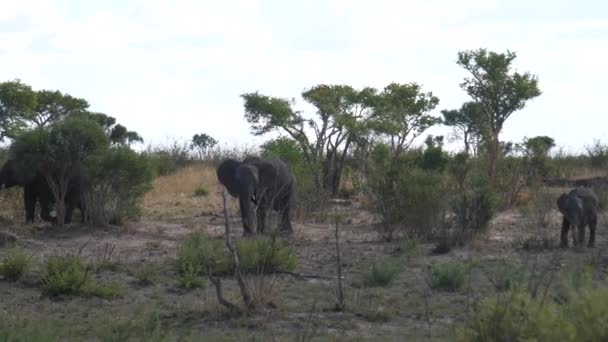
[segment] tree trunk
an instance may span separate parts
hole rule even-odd
[[[499,143],[498,136],[496,133],[492,138],[491,146],[490,147],[489,164],[489,168],[488,173],[492,186],[494,186],[496,182],[496,167],[499,151]]]

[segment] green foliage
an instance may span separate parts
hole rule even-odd
[[[201,184],[196,188],[194,192],[194,196],[200,197],[204,197],[208,195],[209,193],[209,192],[205,186]]]
[[[293,250],[283,245],[280,241],[267,237],[257,237],[253,239],[248,239],[238,240],[236,246],[238,255],[243,273],[252,273],[256,274],[263,273],[273,273],[279,271],[293,271],[297,265],[297,258]]]
[[[389,138],[391,145],[391,152],[396,159],[412,142],[417,137],[432,126],[441,122],[441,120],[427,113],[431,111],[438,105],[439,99],[430,92],[426,93],[422,93],[422,87],[416,83],[404,84],[391,83],[384,88],[382,92],[371,100],[373,105],[374,113],[369,124],[374,131]]]
[[[494,287],[496,291],[505,291],[514,290],[521,286],[527,278],[527,274],[524,268],[504,260],[497,260],[489,264],[488,264],[485,271],[486,275]]]
[[[132,219],[138,218],[141,212],[141,201],[145,193],[152,189],[152,184],[154,177],[153,169],[148,159],[133,151],[130,147],[122,145],[111,148],[104,153],[91,160],[87,173],[90,181],[90,188],[85,197],[88,219],[95,224],[121,224],[125,218]]]
[[[462,136],[461,138],[464,143],[465,147],[464,153],[469,154],[471,150],[476,151],[478,146],[487,130],[487,120],[481,104],[474,102],[465,102],[459,110],[442,110],[443,120],[444,125],[452,127],[459,132]]]
[[[431,288],[449,291],[456,291],[460,289],[464,283],[467,271],[467,265],[457,262],[448,262],[450,263],[437,264],[432,266],[430,272],[430,280],[429,284]]]
[[[0,276],[4,277],[4,279],[11,281],[18,281],[27,273],[31,266],[31,255],[25,251],[18,248],[12,248],[7,250],[4,256],[0,261]]]
[[[34,117],[34,110],[36,106],[36,94],[29,85],[24,84],[19,80],[0,83],[0,141],[6,137],[13,138],[18,135],[20,131],[27,127],[27,121]]]
[[[80,257],[73,255],[61,256],[53,255],[48,258],[42,273],[41,280],[42,293],[51,297],[61,295],[83,295],[94,296],[102,298],[112,298],[119,297],[122,293],[122,289],[118,283],[97,283],[91,276],[92,267],[85,264]]]
[[[541,95],[537,77],[527,73],[521,74],[517,72],[511,72],[512,64],[516,57],[515,52],[497,53],[483,49],[463,51],[458,52],[457,64],[470,73],[471,77],[465,78],[461,86],[475,102],[482,106],[485,124],[488,130],[485,139],[489,144],[489,152],[488,166],[491,183],[496,179],[497,162],[500,147],[499,136],[505,122],[511,114],[524,108],[526,101]]]
[[[118,342],[127,341],[139,341],[166,342],[180,340],[174,336],[175,332],[171,329],[163,326],[158,314],[141,314],[137,313],[127,318],[109,320],[108,324],[102,325],[96,330],[96,335],[102,341],[114,341]]]
[[[197,152],[199,158],[202,159],[206,156],[208,156],[208,152],[219,142],[212,137],[204,133],[199,134],[195,134],[192,138],[190,145],[190,149]]]
[[[588,156],[590,160],[591,166],[595,168],[604,168],[608,166],[608,145],[602,144],[600,140],[594,138],[593,144],[585,147]]]
[[[159,266],[155,264],[151,263],[142,263],[144,264],[137,265],[132,267],[130,273],[136,278],[139,285],[146,286],[152,285],[160,279],[160,273]]]
[[[163,176],[171,174],[175,172],[180,168],[190,165],[192,161],[189,154],[189,150],[187,144],[181,144],[175,140],[173,143],[165,146],[160,145],[156,146],[148,146],[143,155],[148,159],[152,166],[155,174],[159,176]]]
[[[453,185],[451,204],[452,209],[455,214],[455,220],[458,230],[463,231],[477,232],[485,228],[494,215],[496,204],[495,196],[486,174],[480,174],[475,170],[473,162],[466,153],[456,154],[450,162],[448,168],[448,172],[451,178]]]
[[[234,273],[234,266],[232,258],[229,254],[223,240],[208,240],[202,232],[197,232],[179,246],[176,264],[180,283],[185,287],[192,287],[201,284],[202,278],[209,271],[214,275],[226,275]],[[242,272],[256,274],[273,273],[279,271],[290,271],[296,268],[297,262],[296,256],[292,249],[288,248],[278,241],[267,237],[258,237],[250,239],[237,240],[236,247]]]
[[[13,317],[3,317],[0,321],[0,341],[15,342],[61,342],[70,340],[74,340],[74,336],[66,325],[53,320],[33,320],[29,317],[25,319],[16,319]]]
[[[562,324],[566,323],[560,319],[558,307],[552,303],[541,304],[526,292],[521,290],[516,290],[501,296],[491,297],[483,302],[476,317],[469,328],[462,332],[460,338],[467,341],[524,341],[528,340],[543,341],[567,341],[572,340],[572,332]]]
[[[75,256],[59,256],[53,255],[48,258],[41,278],[42,292],[49,296],[55,296],[63,294],[68,295],[73,295],[80,294],[89,280],[90,275],[89,271],[81,259]]]
[[[390,285],[399,274],[402,270],[402,264],[397,260],[383,260],[379,262],[374,262],[371,266],[363,275],[362,285],[366,287],[384,287]]]
[[[433,171],[426,171],[421,169],[401,158],[391,168],[390,161],[385,158],[391,158],[389,148],[379,144],[372,152],[370,166],[369,188],[374,211],[380,215],[382,221],[380,226],[385,239],[391,240],[395,231],[401,230],[409,236],[432,237],[435,229],[441,221],[448,203],[446,197],[447,186],[445,177],[440,173]]]

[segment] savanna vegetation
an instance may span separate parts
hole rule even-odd
[[[500,140],[504,125],[511,115],[528,115],[522,109],[542,93],[537,76],[512,70],[515,52],[500,53],[481,49],[458,52],[457,64],[468,73],[460,86],[471,98],[458,109],[442,108],[439,98],[419,83],[391,83],[381,89],[322,84],[304,90],[300,98],[315,109],[301,112],[293,101],[255,92],[242,94],[244,117],[255,135],[279,134],[259,146],[224,149],[210,134],[200,132],[187,141],[147,147],[141,137],[106,114],[91,112],[87,101],[58,91],[36,90],[18,80],[0,83],[0,135],[5,143],[3,160],[15,160],[22,178],[40,177],[48,185],[54,220],[25,223],[22,187],[16,186],[0,191],[0,341],[113,340],[332,340],[599,341],[608,339],[607,234],[601,211],[595,247],[558,248],[561,216],[556,210],[556,197],[576,185],[590,186],[597,194],[603,210],[608,199],[607,182],[608,146],[597,140],[580,155],[565,154],[554,137],[536,136],[513,142]],[[217,181],[215,167],[226,158],[241,160],[251,156],[283,159],[298,180],[293,234],[286,236],[273,232],[242,239],[238,201],[227,196]],[[444,137],[428,135],[428,129],[437,125],[449,126],[463,147],[458,151],[447,151]],[[77,201],[82,221],[66,222],[65,218]]]

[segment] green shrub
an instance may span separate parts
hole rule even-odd
[[[31,266],[31,256],[26,251],[16,248],[14,248],[7,251],[5,255],[0,262],[0,275],[4,277],[4,279],[11,281],[17,281],[21,279],[27,272]]]
[[[265,237],[258,237],[251,239],[238,240],[236,245],[238,258],[241,264],[242,271],[246,273],[271,273],[279,271],[291,271],[295,269],[297,265],[297,258],[293,250],[283,245],[280,241]]]
[[[208,195],[209,193],[208,189],[203,185],[199,185],[195,190],[194,192],[194,196],[200,197],[204,197]]]
[[[139,285],[146,286],[151,285],[158,281],[160,277],[160,272],[156,264],[145,263],[133,267],[130,273],[136,278]]]
[[[85,196],[86,211],[88,219],[94,224],[121,224],[124,219],[133,219],[138,218],[141,212],[141,201],[145,193],[152,189],[152,182],[154,178],[153,170],[148,160],[134,151],[129,146],[118,146],[112,148],[92,161],[88,172],[91,185]]]
[[[397,165],[393,171],[387,173],[388,168],[379,164],[373,169],[370,181],[370,188],[374,210],[381,216],[381,232],[384,238],[389,241],[394,237],[394,233],[399,230],[406,235],[412,237],[421,237],[430,238],[436,233],[435,229],[440,225],[447,208],[446,184],[444,175],[434,171],[427,171],[407,165]]]
[[[80,293],[86,295],[109,299],[116,298],[122,296],[123,290],[120,284],[116,282],[103,283],[99,283],[91,280],[89,280],[81,290]]]
[[[72,255],[64,256],[53,255],[48,258],[41,277],[41,282],[42,292],[47,296],[70,295],[84,295],[95,296],[103,298],[112,298],[120,296],[122,292],[121,287],[116,283],[101,284],[91,278],[92,267],[85,264],[80,257]]]
[[[608,164],[608,145],[602,144],[600,140],[594,139],[592,146],[586,146],[585,148],[591,164],[592,168],[605,168]]]
[[[525,270],[523,268],[508,262],[498,262],[489,265],[486,274],[497,291],[501,291],[514,290],[519,285],[523,284],[527,277]]]
[[[41,279],[42,289],[43,293],[49,296],[54,296],[63,294],[68,295],[75,295],[80,293],[89,280],[89,271],[81,259],[75,256],[50,256],[47,261]]]
[[[464,283],[467,270],[467,268],[464,264],[455,262],[439,264],[431,266],[430,283],[431,288],[449,291],[456,291],[460,289]]]
[[[526,291],[515,291],[499,296],[491,297],[483,302],[477,314],[470,323],[461,333],[459,337],[464,341],[572,341],[572,331],[568,324],[562,320],[559,314],[559,309],[554,303],[548,302],[541,305],[540,301],[534,300]]]
[[[363,274],[363,278],[362,285],[366,287],[381,287],[388,286],[399,274],[402,270],[402,266],[398,261],[394,261],[384,260],[380,262],[374,262],[368,270]]]
[[[179,169],[192,164],[192,159],[190,155],[188,143],[181,143],[177,141],[174,141],[168,145],[148,146],[147,149],[143,152],[143,156],[149,161],[155,174],[159,176],[163,176],[171,174],[175,172]]]
[[[177,270],[181,285],[188,287],[202,285],[199,279],[206,275],[209,269],[215,275],[230,275],[234,273],[234,266],[233,261],[223,241],[218,239],[210,240],[206,238],[202,232],[197,232],[179,246],[177,260]],[[290,271],[296,268],[297,262],[295,254],[292,250],[276,240],[266,237],[255,237],[257,238],[238,240],[236,244],[237,253],[241,266],[242,273],[272,273],[278,271]]]

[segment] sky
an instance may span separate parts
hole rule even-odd
[[[503,140],[520,141],[525,137],[548,135],[567,151],[581,151],[597,138],[608,144],[608,1],[482,0],[318,0],[298,1],[272,0],[173,0],[109,0],[103,1],[37,0],[0,0],[0,82],[18,79],[36,89],[58,90],[88,100],[93,110],[116,117],[118,122],[140,133],[148,144],[162,144],[176,140],[187,141],[196,133],[208,133],[227,146],[260,144],[271,136],[253,137],[245,120],[241,94],[258,91],[266,95],[295,99],[295,108],[313,112],[301,99],[301,92],[317,84],[344,84],[359,88],[370,86],[380,89],[392,82],[403,83],[416,82],[441,100],[432,114],[439,116],[440,110],[457,108],[470,99],[459,85],[467,74],[456,62],[458,51],[483,48],[498,52],[516,51],[515,70],[537,74],[542,94],[508,119],[501,135]],[[427,133],[449,135],[450,129],[437,126]],[[457,141],[450,148],[462,148]]]

